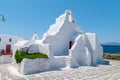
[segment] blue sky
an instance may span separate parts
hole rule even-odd
[[[75,20],[76,18],[77,23],[81,28],[83,30],[86,32],[92,32],[96,33],[98,38],[100,42],[120,42],[120,35],[119,37],[120,31],[120,0],[0,0],[0,14],[3,14],[7,19],[7,21],[3,23],[4,22],[0,22],[0,34],[4,34],[20,36],[26,39],[30,39],[35,32],[37,32],[41,38],[42,36],[42,34],[48,30],[50,25],[54,23],[56,18],[60,15],[63,14],[66,9],[71,9],[73,13]]]

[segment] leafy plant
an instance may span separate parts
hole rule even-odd
[[[18,63],[19,63],[25,58],[33,59],[38,58],[44,58],[48,59],[48,56],[47,55],[43,53],[39,53],[29,54],[26,52],[22,52],[18,50],[15,52],[15,56],[14,56],[17,64]]]

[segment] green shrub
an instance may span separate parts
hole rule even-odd
[[[39,53],[29,54],[26,52],[22,52],[18,50],[15,52],[15,56],[14,56],[17,64],[18,63],[19,63],[25,58],[33,59],[38,58],[44,58],[48,59],[48,56],[47,55],[43,53]]]

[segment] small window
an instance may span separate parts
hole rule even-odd
[[[76,21],[72,20],[72,24],[73,23]]]
[[[37,39],[37,36],[35,36],[35,39]]]
[[[0,37],[0,41],[1,43],[1,39]]]
[[[68,12],[68,15],[70,15],[70,12]]]
[[[9,42],[12,42],[12,39],[10,37]]]

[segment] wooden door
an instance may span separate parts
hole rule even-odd
[[[11,45],[6,45],[6,55],[10,55],[11,53]]]

